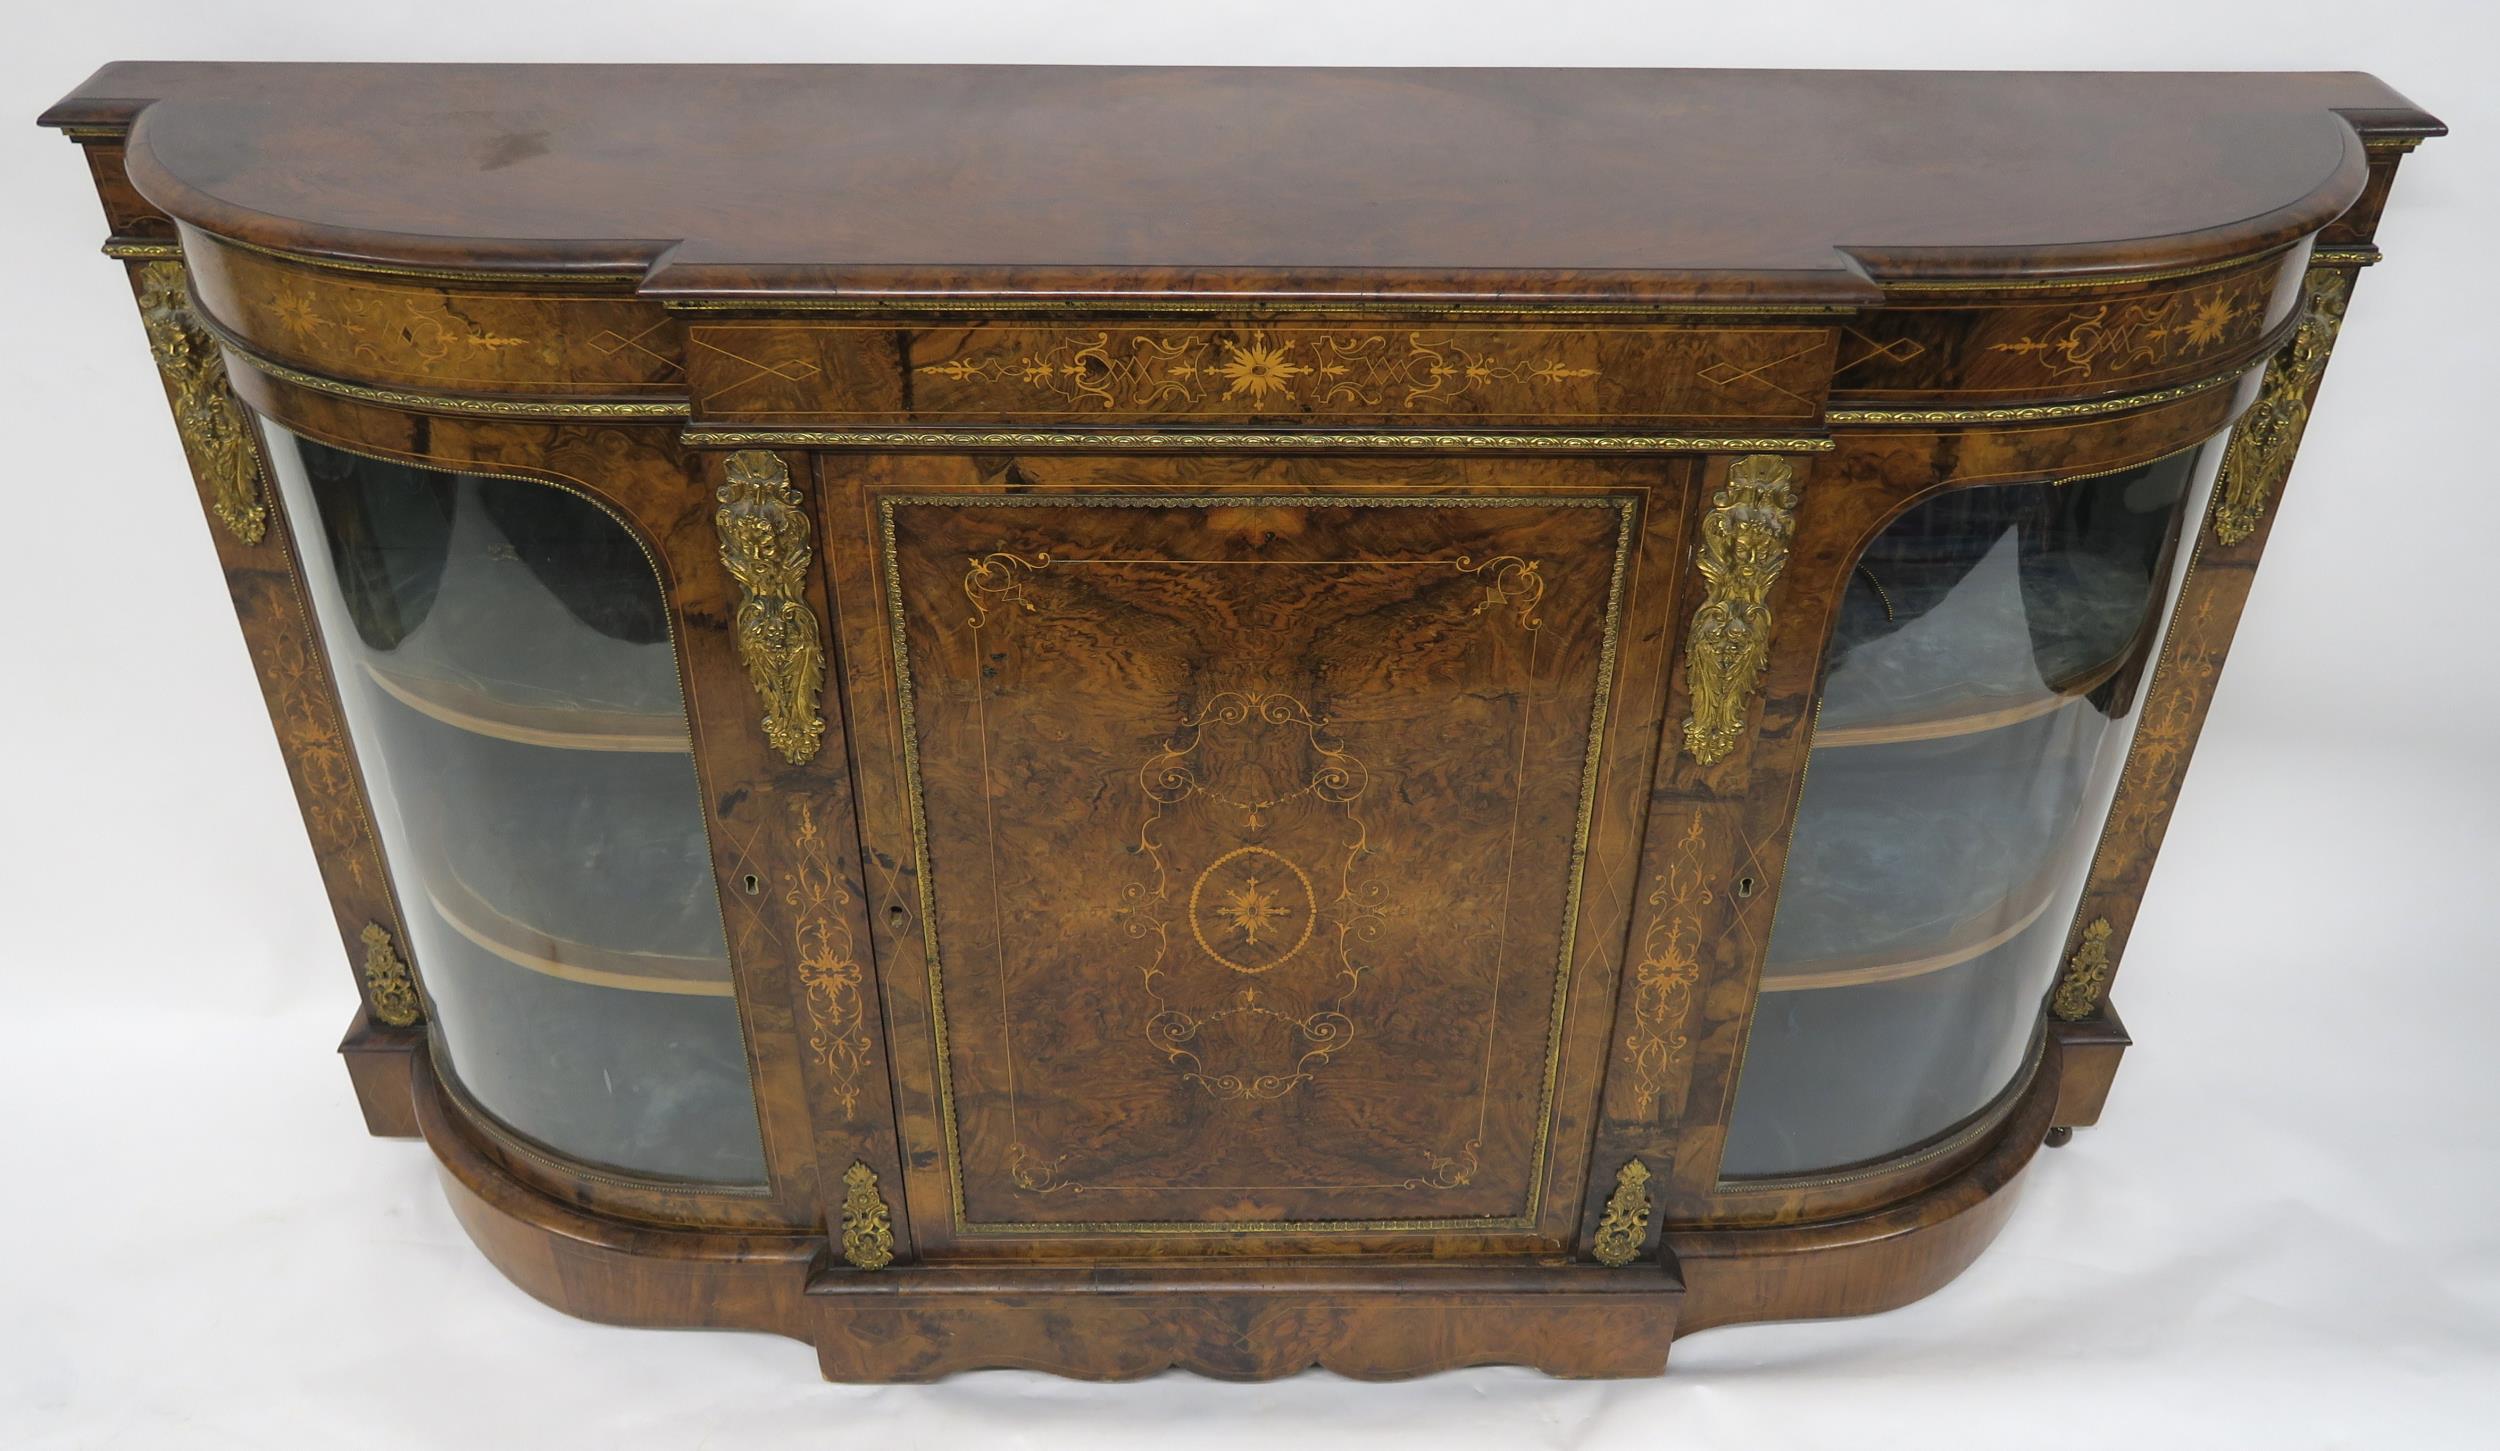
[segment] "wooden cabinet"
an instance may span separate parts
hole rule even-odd
[[[599,1320],[769,1330],[813,1342],[828,1376],[909,1380],[980,1366],[1388,1376],[1498,1361],[1581,1375],[1655,1373],[1680,1329],[1884,1309],[1942,1284],[1993,1236],[2036,1149],[2096,1120],[2127,1037],[2107,1002],[2162,831],[2397,165],[2439,124],[2366,76],[284,66],[109,66],[45,117],[85,150],[165,383],[362,997],[344,1052],[374,1131],[424,1136],[480,1249],[535,1295]]]

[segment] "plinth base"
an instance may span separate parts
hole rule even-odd
[[[1889,1207],[1825,1223],[1666,1231],[1656,1259],[1620,1269],[1556,1260],[1448,1263],[1418,1257],[1216,1261],[1142,1258],[1115,1264],[902,1264],[861,1272],[833,1260],[822,1232],[665,1229],[597,1214],[558,1200],[507,1171],[484,1149],[415,1040],[406,1046],[412,1120],[436,1155],[454,1212],[485,1255],[528,1294],[576,1316],[621,1325],[764,1330],[813,1343],[830,1380],[922,1381],[977,1368],[1026,1368],[1086,1379],[1129,1379],[1176,1367],[1224,1379],[1268,1379],[1315,1367],[1375,1380],[1477,1365],[1518,1363],[1566,1378],[1657,1375],[1676,1334],[1723,1324],[1868,1313],[1911,1302],[1951,1280],[1993,1238],[2058,1111],[2061,1055],[2055,1043],[1981,1154],[1949,1177]],[[366,1066],[359,1085],[386,1079]]]

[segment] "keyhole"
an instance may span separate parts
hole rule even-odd
[[[1735,886],[1736,895],[1741,899],[1748,899],[1755,893],[1757,886],[1756,878],[1751,875],[1746,875],[1739,878]]]
[[[749,895],[755,895],[760,892],[761,882],[759,875],[752,873],[747,873],[741,878],[740,883],[742,890]]]
[[[889,903],[884,915],[891,929],[900,931],[908,921],[908,912],[900,902]]]

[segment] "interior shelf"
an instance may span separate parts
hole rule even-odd
[[[1834,959],[1807,962],[1784,968],[1766,968],[1760,987],[1761,992],[1789,992],[1848,987],[1895,981],[1953,968],[1984,955],[2016,937],[2045,915],[2058,896],[2058,873],[2051,871],[2027,893],[1973,917],[1925,954],[1903,957],[1878,955],[1871,960],[1854,961]],[[2012,909],[2015,901],[2028,901],[2028,906]]]
[[[504,962],[571,982],[646,992],[723,997],[732,994],[709,845],[699,813],[669,809],[696,789],[691,758],[683,751],[547,751],[499,732],[474,732],[403,696],[375,675],[375,724],[392,743],[392,769],[405,817],[408,858],[422,893],[461,936]]]
[[[2111,725],[2089,697],[2064,696],[2048,711],[1985,733],[1911,740],[1815,755],[1808,772],[1762,987],[1769,992],[1885,982],[1940,971],[1984,955],[2045,915],[2071,864],[2075,818],[2096,743]]]
[[[403,670],[368,657],[363,666],[376,685],[403,704],[439,722],[468,732],[522,744],[576,750],[688,754],[691,749],[690,733],[682,716],[580,705],[560,706],[516,702],[481,684],[446,679]]]
[[[726,957],[664,954],[621,950],[554,936],[501,912],[448,869],[428,875],[428,899],[445,922],[471,942],[513,965],[576,983],[635,991],[729,998],[734,993]]]
[[[2014,726],[2052,712],[2101,687],[2127,666],[2129,656],[2120,654],[2076,677],[2049,685],[2040,694],[1972,696],[1928,712],[1889,720],[1875,720],[1836,726],[1819,721],[1811,744],[1816,751],[1950,738]]]

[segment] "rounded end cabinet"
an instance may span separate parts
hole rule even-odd
[[[903,1381],[998,1365],[1115,1379],[1176,1367],[1244,1379],[1320,1365],[1367,1378],[1512,1362],[1574,1376],[1655,1374],[1678,1332],[1897,1306],[1948,1281],[1991,1239],[2039,1148],[2097,1120],[2127,1038],[2108,992],[2333,344],[2402,159],[2440,125],[2367,76],[351,66],[112,65],[44,117],[83,149],[125,266],[313,845],[360,1004],[342,1051],[372,1130],[426,1140],[462,1224],[514,1282],[564,1311],[623,1324],[758,1329],[807,1340],[833,1378]]]

